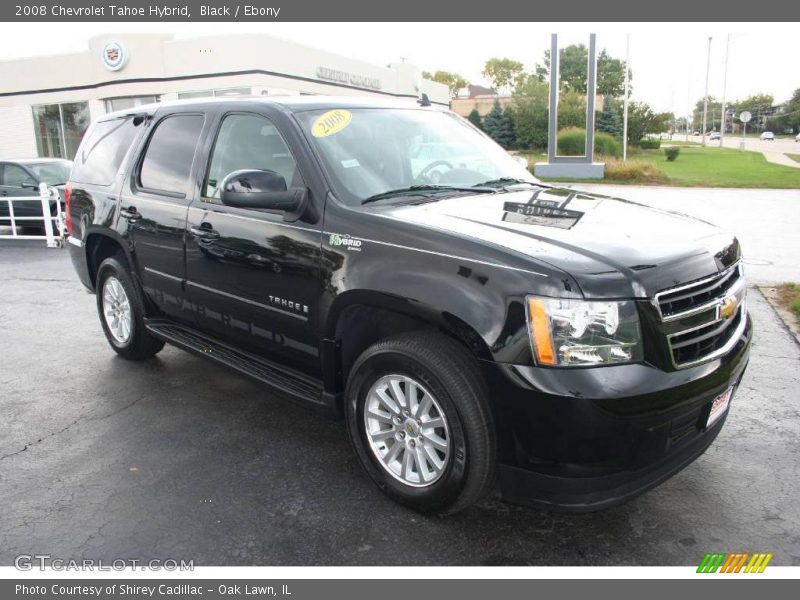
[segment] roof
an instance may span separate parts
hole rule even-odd
[[[405,98],[389,99],[361,96],[356,96],[289,95],[285,96],[256,96],[216,97],[197,99],[178,100],[139,106],[107,114],[103,117],[118,118],[128,115],[143,114],[152,115],[160,109],[175,107],[202,107],[210,105],[238,105],[269,104],[283,106],[291,112],[301,112],[341,108],[351,109],[366,108],[394,108],[399,109],[420,108],[416,98]],[[427,109],[442,110],[443,107],[437,108],[431,107]]]

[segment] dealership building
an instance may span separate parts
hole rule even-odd
[[[352,95],[415,100],[424,92],[434,104],[449,106],[448,86],[423,79],[418,68],[408,63],[394,63],[382,67],[267,35],[229,35],[177,40],[172,35],[142,34],[137,35],[105,35],[92,38],[84,52],[0,61],[0,159],[43,157],[73,158],[82,137],[91,120],[113,111],[131,109],[138,105],[189,98],[253,95],[272,96],[295,94],[312,95]]]

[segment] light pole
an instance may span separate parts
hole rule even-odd
[[[629,87],[629,72],[630,50],[630,35],[629,32],[626,36],[626,53],[625,66],[624,89],[623,126],[623,162],[627,161],[627,143],[628,121],[628,109]]]
[[[702,146],[705,147],[706,143],[707,114],[708,108],[708,93],[710,70],[710,58],[712,38],[709,36],[708,40],[707,61],[707,65],[705,86],[704,103],[702,123]]]
[[[730,40],[730,33],[727,34],[726,43],[724,69],[723,88],[721,104],[722,115],[720,133],[720,147],[723,147],[727,114],[726,109],[726,93],[728,69],[729,48]]]

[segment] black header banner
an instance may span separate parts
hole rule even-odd
[[[743,0],[671,0],[667,2],[632,0],[569,0],[565,2],[538,0],[494,0],[490,3],[420,0],[404,0],[400,2],[377,2],[373,0],[176,0],[160,2],[152,0],[13,0],[0,3],[0,20],[15,22],[57,22],[74,21],[123,22],[201,22],[222,21],[246,23],[272,21],[299,22],[366,22],[370,21],[483,22],[525,21],[598,22],[716,22],[777,22],[800,21],[800,3],[783,0],[760,0],[757,6]]]

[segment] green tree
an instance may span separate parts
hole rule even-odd
[[[712,96],[708,96],[707,120],[706,125],[708,130],[717,130],[721,120],[721,102]],[[693,129],[701,132],[704,103],[704,97],[697,101],[693,112],[692,125]]]
[[[519,81],[515,89],[513,100],[513,106],[514,126],[518,147],[527,149],[534,148],[546,148],[548,140],[549,95],[548,84],[541,81],[534,75],[529,75]]]
[[[790,129],[794,133],[800,131],[800,87],[794,91],[791,98],[781,106],[779,110],[767,125],[774,131],[779,132]]]
[[[483,129],[480,115],[477,109],[473,109],[469,114],[467,118],[471,123],[480,129]]]
[[[605,97],[603,110],[598,113],[596,119],[596,130],[607,133],[613,136],[617,139],[621,139],[623,134],[623,123],[621,102],[611,97]]]
[[[584,128],[586,125],[586,112],[587,108],[584,94],[571,90],[566,90],[559,94],[558,116],[558,130],[569,127],[575,127]]]
[[[747,127],[754,126],[760,130],[764,130],[767,120],[773,116],[773,108],[775,105],[774,97],[770,94],[758,93],[736,102],[734,106],[735,113],[737,117],[743,111],[749,111],[753,116],[751,123]]]
[[[495,100],[492,110],[486,116],[484,120],[484,130],[493,139],[504,148],[508,149],[514,145],[516,136],[515,135],[514,124],[509,113],[503,111],[498,100]]]
[[[464,77],[457,73],[453,73],[446,71],[438,70],[432,73],[423,70],[422,74],[423,78],[438,82],[447,85],[450,93],[450,98],[455,98],[460,90],[468,85],[468,81]]]
[[[587,82],[588,48],[582,44],[565,46],[559,50],[559,60],[560,89],[576,91],[585,95]],[[624,95],[624,88],[625,66],[624,61],[611,57],[604,48],[597,56],[597,92],[606,97],[610,96],[615,97]],[[543,64],[537,64],[535,68],[535,74],[540,81],[548,81],[550,69],[550,50],[545,50],[543,58]],[[632,71],[629,74],[632,79]]]
[[[482,72],[483,76],[487,78],[498,91],[503,91],[508,92],[512,91],[518,79],[524,72],[524,67],[523,63],[507,58],[492,58],[486,61]]]

